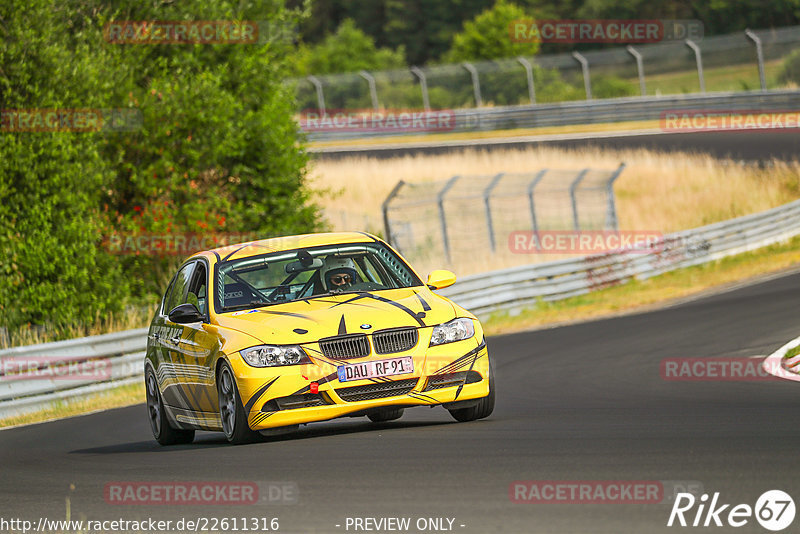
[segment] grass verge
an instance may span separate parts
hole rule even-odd
[[[144,382],[121,386],[72,402],[58,402],[51,408],[46,410],[3,419],[0,419],[0,428],[30,424],[65,418],[97,411],[128,406],[143,403],[145,398]]]
[[[794,357],[800,354],[800,346],[794,348],[789,350],[784,356],[784,359],[789,359]]]
[[[634,280],[622,285],[555,302],[542,302],[515,315],[497,311],[482,323],[487,334],[494,335],[523,331],[539,327],[550,326],[630,312],[643,311],[653,307],[710,291],[718,290],[745,280],[784,270],[800,264],[800,235],[787,242],[774,245],[758,250],[722,259],[708,264],[684,268],[645,280]]]

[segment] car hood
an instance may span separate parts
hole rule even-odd
[[[314,342],[322,338],[350,333],[371,333],[381,329],[411,326],[416,327],[426,327],[449,321],[455,317],[454,307],[447,299],[435,294],[425,287],[409,288],[328,296],[217,315],[217,321],[220,326],[247,333],[266,344],[300,344]]]

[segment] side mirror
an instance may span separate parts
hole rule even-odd
[[[452,285],[456,282],[456,276],[453,272],[446,270],[434,270],[428,275],[427,284],[431,289],[440,289],[448,287]]]
[[[168,317],[170,321],[179,324],[189,324],[203,321],[204,317],[194,304],[189,303],[185,303],[175,307],[174,309],[169,312]]]

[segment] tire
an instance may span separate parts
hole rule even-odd
[[[495,386],[493,365],[490,359],[489,364],[489,394],[485,397],[481,398],[479,402],[474,406],[466,408],[448,410],[453,418],[460,422],[468,422],[488,417],[493,411],[495,403]]]
[[[262,439],[260,434],[250,429],[247,422],[247,415],[244,410],[233,373],[228,363],[224,361],[221,366],[217,381],[217,386],[221,420],[224,432],[228,441],[233,444],[251,443]]]
[[[368,414],[367,417],[373,422],[377,423],[381,422],[385,422],[395,420],[401,418],[404,412],[404,408],[397,408],[395,409],[389,409],[376,412]]]
[[[145,377],[148,417],[153,435],[157,442],[161,445],[186,444],[193,442],[195,434],[195,430],[176,429],[170,426],[163,404],[162,398],[157,383],[156,377],[152,367],[148,365],[146,370]]]

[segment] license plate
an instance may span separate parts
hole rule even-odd
[[[395,375],[413,373],[413,358],[409,356],[400,358],[364,362],[362,363],[342,365],[337,367],[338,379],[342,382]]]

